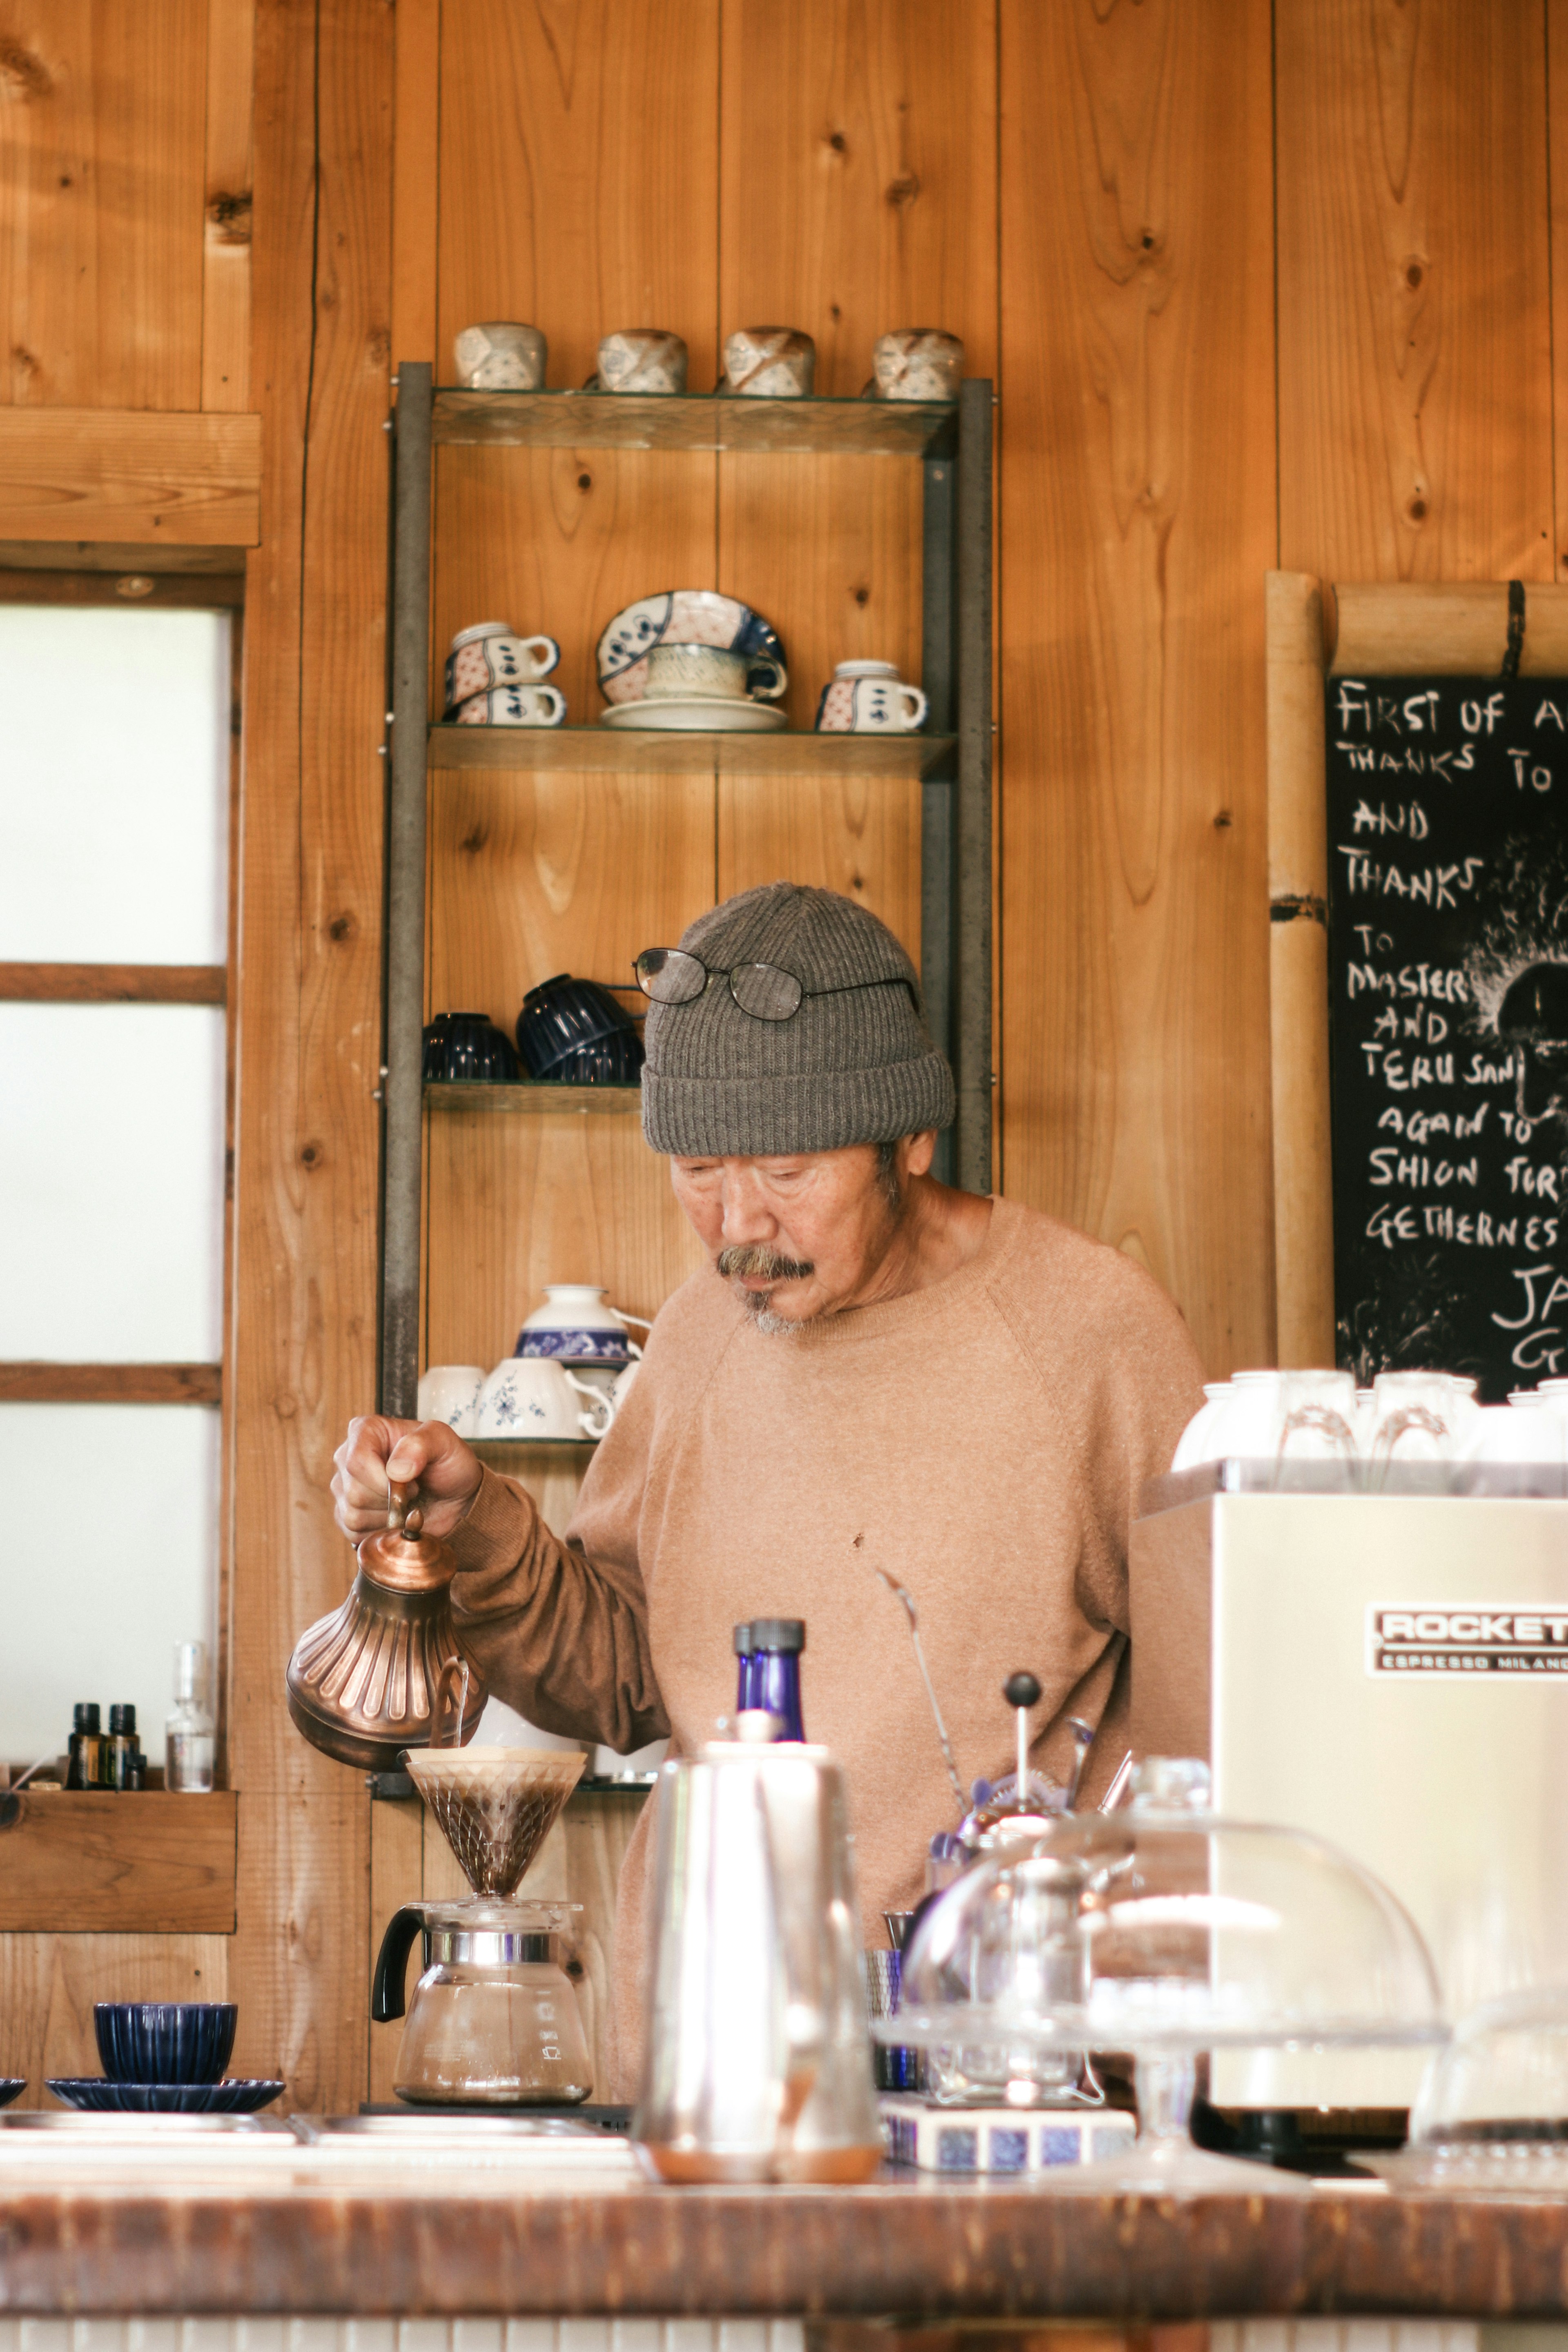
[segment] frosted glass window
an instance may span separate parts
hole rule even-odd
[[[0,1003],[0,1360],[216,1362],[222,1353],[225,1017],[208,1006]]]
[[[226,956],[226,842],[230,752],[229,618],[223,613],[122,608],[0,605],[0,961],[222,963]]]
[[[151,1762],[163,1763],[163,1728],[171,1701],[174,1645],[181,1640],[204,1639],[212,1652],[219,1465],[219,1415],[216,1409],[187,1406],[0,1404],[0,1491],[5,1495],[5,1641],[0,1647],[0,1757],[15,1764],[65,1751],[75,1702],[97,1700],[103,1709],[121,1700],[136,1705],[141,1742]]]

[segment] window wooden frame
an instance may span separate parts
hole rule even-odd
[[[228,1588],[231,1560],[234,1433],[226,1399],[232,1395],[234,1256],[233,1175],[235,1144],[239,839],[241,824],[240,698],[243,671],[243,572],[231,568],[242,551],[229,548],[179,550],[185,561],[178,571],[168,568],[174,550],[75,542],[58,548],[0,541],[0,604],[94,605],[131,610],[141,604],[222,612],[228,616],[230,700],[226,961],[219,965],[88,964],[42,961],[0,962],[0,1001],[47,1003],[132,1003],[222,1006],[225,1012],[224,1171],[221,1356],[218,1363],[97,1363],[0,1360],[0,1402],[103,1402],[198,1405],[220,1410],[220,1474],[216,1567],[214,1692],[218,1783],[226,1781]]]

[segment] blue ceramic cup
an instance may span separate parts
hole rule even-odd
[[[163,2084],[209,2084],[221,2081],[234,2045],[237,2011],[234,2003],[99,2002],[94,2008],[94,2028],[100,2056],[107,2076],[116,2082]]]

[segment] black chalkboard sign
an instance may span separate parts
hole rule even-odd
[[[1568,1370],[1568,679],[1326,679],[1334,1280],[1339,1361],[1366,1382],[1380,1370],[1436,1368],[1474,1374],[1487,1402]]]

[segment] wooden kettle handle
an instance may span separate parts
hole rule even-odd
[[[409,1517],[416,1511],[419,1491],[417,1480],[411,1482],[389,1482],[386,1526],[390,1531],[417,1535],[423,1514],[416,1515],[414,1527],[408,1527]]]

